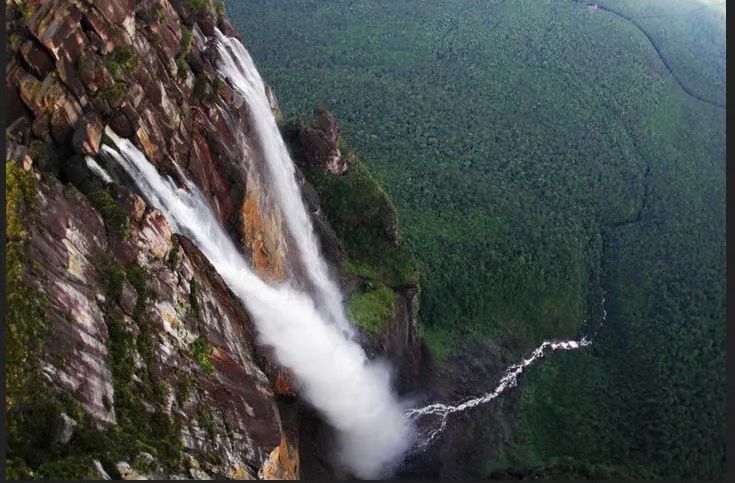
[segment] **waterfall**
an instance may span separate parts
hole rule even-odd
[[[140,150],[127,140],[120,138],[107,127],[105,131],[117,149],[104,144],[100,151],[102,155],[111,157],[125,170],[151,205],[160,210],[171,223],[173,231],[191,238],[237,297],[241,299],[254,321],[260,343],[273,347],[278,361],[292,372],[299,386],[300,394],[316,408],[336,431],[338,463],[362,478],[377,478],[389,475],[410,445],[414,429],[392,389],[389,368],[382,363],[369,361],[359,344],[345,336],[341,328],[325,320],[310,297],[286,284],[271,286],[262,281],[251,269],[219,222],[205,198],[194,184],[184,177],[184,188],[177,188],[172,180],[163,178]]]
[[[310,281],[314,285],[320,306],[331,321],[338,325],[345,334],[354,336],[355,330],[346,317],[340,291],[329,275],[328,268],[321,255],[310,218],[301,199],[300,191],[295,176],[295,168],[285,145],[270,107],[264,84],[252,59],[242,43],[234,38],[223,35],[219,30],[215,28],[215,45],[218,53],[217,70],[242,95],[248,104],[271,178],[272,185],[285,219],[288,229],[293,237]]]
[[[110,176],[93,158],[89,156],[85,156],[85,161],[90,170],[94,173],[100,178],[101,178],[104,183],[109,183],[114,182]]]

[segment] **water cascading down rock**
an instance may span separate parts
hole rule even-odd
[[[106,133],[116,146],[103,145],[100,152],[118,162],[135,182],[142,194],[167,217],[175,232],[189,237],[204,254],[236,296],[241,299],[255,322],[260,343],[273,347],[278,361],[293,373],[299,385],[302,396],[314,406],[335,430],[337,438],[336,463],[362,478],[377,478],[387,476],[401,461],[413,438],[413,428],[405,412],[405,405],[399,401],[391,387],[390,368],[381,362],[369,361],[359,344],[346,334],[344,328],[332,318],[323,316],[317,305],[325,306],[323,299],[318,305],[307,294],[295,290],[287,284],[272,287],[255,275],[216,218],[206,200],[195,185],[183,176],[185,189],[177,188],[172,180],[162,178],[140,150],[108,128]],[[286,193],[292,203],[301,201],[297,191]]]
[[[356,331],[347,319],[338,287],[330,278],[327,267],[319,251],[311,221],[301,198],[299,189],[295,176],[295,168],[281,135],[270,107],[264,83],[251,57],[241,42],[234,38],[223,35],[219,30],[215,29],[215,45],[218,55],[217,69],[245,99],[251,111],[258,139],[261,144],[267,167],[271,176],[271,182],[284,215],[288,229],[294,237],[302,262],[307,270],[307,275],[315,289],[317,301],[325,315],[348,336],[353,337]]]

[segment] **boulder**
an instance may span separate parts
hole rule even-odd
[[[85,88],[82,82],[79,74],[73,63],[68,58],[63,58],[56,61],[56,66],[60,79],[68,89],[77,99],[84,108],[87,103]]]
[[[67,97],[61,108],[53,113],[51,117],[51,134],[56,141],[63,144],[69,141],[73,133],[74,127],[76,123],[83,113],[83,109],[77,100],[72,97]]]
[[[277,378],[274,391],[276,395],[290,398],[294,398],[296,395],[296,390],[291,379],[291,377],[285,369],[279,371]]]
[[[93,460],[93,467],[102,480],[111,480],[111,478],[107,472],[106,472],[102,466],[101,462],[98,460]]]
[[[332,173],[337,174],[343,173],[347,168],[345,160],[335,142],[330,139],[330,135],[324,131],[312,128],[307,126],[300,134],[300,140],[304,156],[310,165],[324,169]]]
[[[131,467],[129,463],[123,461],[116,464],[116,469],[120,475],[123,480],[147,480],[148,478],[144,475],[138,472]]]
[[[135,132],[134,128],[132,124],[124,112],[119,111],[115,114],[110,122],[109,127],[117,134],[121,137],[126,138],[131,138]]]
[[[94,155],[98,153],[100,145],[103,127],[98,117],[90,117],[77,123],[73,136],[72,142],[75,149],[79,154]]]
[[[341,130],[334,116],[331,112],[322,109],[318,109],[315,114],[312,124],[314,128],[325,133],[329,141],[336,142],[340,135]],[[274,100],[271,100],[271,107],[277,107],[277,104],[273,106]],[[272,99],[275,99],[274,95]]]
[[[74,63],[89,42],[81,27],[82,13],[77,7],[70,3],[64,3],[60,0],[45,2],[28,23],[28,27],[40,43],[44,45],[53,56],[55,60],[66,58]]]
[[[49,113],[56,111],[62,107],[66,101],[66,92],[62,85],[57,81],[55,77],[50,75],[45,77],[43,81],[39,80],[31,74],[26,74],[19,82],[20,97],[26,105],[32,110],[35,115],[39,115],[45,112]]]
[[[79,424],[75,420],[70,417],[65,413],[61,413],[61,425],[57,437],[57,441],[63,444],[68,443],[73,435],[75,427]]]
[[[89,8],[84,17],[85,23],[91,27],[89,37],[92,41],[92,45],[103,54],[108,54],[113,50],[116,44],[114,37],[114,28],[110,27],[100,12],[94,8]]]
[[[54,62],[51,56],[33,40],[28,40],[23,43],[20,49],[20,53],[34,74],[40,78],[44,78],[54,67]]]

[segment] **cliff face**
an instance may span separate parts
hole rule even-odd
[[[200,188],[257,273],[268,282],[304,276],[266,176],[261,151],[246,102],[216,72],[213,50],[205,49],[216,28],[230,36],[238,36],[224,15],[222,4],[208,0],[154,0],[138,2],[103,0],[7,1],[6,247],[8,300],[6,318],[7,368],[8,477],[134,477],[144,474],[162,477],[298,478],[300,457],[295,385],[266,349],[259,348],[247,312],[192,242],[174,234],[162,213],[148,206],[124,171],[110,160],[97,156],[106,127],[137,145],[160,171],[181,182],[177,166]],[[373,353],[415,353],[412,307],[415,282],[390,288],[400,295],[398,307],[386,320]],[[316,192],[298,171],[326,257],[336,268],[345,262],[344,248],[323,212]],[[336,176],[347,167],[338,150],[312,149],[307,159],[325,176]],[[321,141],[339,132],[334,121],[304,135]],[[343,271],[344,286],[355,285],[354,276]]]

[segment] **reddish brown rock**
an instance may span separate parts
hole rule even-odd
[[[336,142],[340,135],[340,128],[334,116],[331,112],[324,110],[318,110],[315,115],[312,124],[314,128],[325,133],[329,141]],[[271,107],[274,108],[278,107],[277,104],[273,105],[275,101],[271,101]]]
[[[51,117],[51,133],[54,139],[60,143],[65,143],[71,140],[73,129],[76,123],[81,116],[83,112],[81,105],[74,98],[67,98],[66,102],[62,105],[60,109],[54,112]]]
[[[120,295],[118,299],[120,307],[125,314],[132,317],[138,300],[138,295],[134,287],[128,282],[124,280],[122,287]]]
[[[323,131],[309,127],[307,127],[300,132],[300,140],[305,158],[313,166],[319,167],[333,173],[338,174],[343,172],[348,168],[342,155],[335,142],[331,140],[329,135]]]
[[[44,176],[41,183],[43,196],[39,198],[39,208],[27,225],[31,236],[28,254],[40,269],[36,283],[42,286],[49,296],[50,307],[46,312],[51,320],[50,347],[54,348],[45,371],[60,386],[74,395],[97,424],[104,426],[115,422],[114,415],[105,408],[103,398],[112,396],[112,379],[107,360],[107,330],[102,312],[95,301],[94,290],[102,282],[92,261],[92,253],[104,253],[107,247],[103,221],[80,193],[72,189],[67,191],[54,177]]]
[[[82,13],[75,5],[58,0],[43,3],[37,12],[27,24],[30,30],[40,42],[46,47],[56,60],[63,58],[76,62],[79,56],[89,42],[81,27]]]
[[[135,0],[86,0],[90,3],[100,12],[103,18],[113,26],[120,26],[127,17],[134,12],[135,4],[136,4]]]
[[[147,206],[143,198],[132,192],[125,192],[121,198],[122,205],[130,216],[132,220],[138,223],[142,220]]]
[[[177,23],[172,22],[171,24],[155,24],[151,25],[151,31],[160,41],[157,46],[156,50],[161,53],[167,58],[173,59],[178,55],[181,50],[181,31]]]
[[[81,81],[80,77],[73,63],[68,58],[63,58],[56,61],[56,68],[59,73],[60,79],[69,90],[77,99],[82,106],[85,107],[88,101],[87,100],[84,85]]]
[[[120,110],[113,116],[108,126],[117,134],[121,137],[126,138],[132,137],[135,133],[134,127],[127,116],[126,116],[122,110]]]
[[[279,445],[270,454],[259,473],[260,478],[266,480],[296,480],[300,479],[300,466],[298,448],[293,444],[284,436]]]
[[[112,75],[105,65],[101,57],[97,56],[93,52],[88,50],[83,54],[78,63],[80,77],[88,91],[93,94],[99,90],[113,85],[115,81]]]
[[[99,119],[95,116],[92,116],[79,122],[75,129],[72,142],[76,151],[82,154],[96,155],[99,149],[103,127]]]
[[[283,396],[292,398],[296,396],[296,389],[295,389],[290,375],[284,370],[280,370],[277,377],[275,387],[275,394],[279,396]]]
[[[91,28],[94,35],[90,37],[94,42],[93,45],[103,54],[107,54],[113,51],[116,44],[114,38],[114,28],[108,25],[102,14],[96,8],[89,8],[85,14],[84,20]]]
[[[113,111],[102,92],[98,92],[95,96],[91,97],[90,100],[89,106],[92,111],[99,115],[101,119],[109,119]]]
[[[133,101],[131,93],[126,102],[122,105],[121,111],[126,118],[129,122],[131,126],[133,131],[137,131],[140,124],[140,117],[136,110],[132,104]]]
[[[324,169],[332,173],[337,174],[344,172],[347,168],[347,164],[338,146],[338,142],[340,134],[340,129],[333,115],[325,110],[317,110],[312,120],[301,129],[299,136],[305,158],[310,165]]]
[[[42,82],[30,74],[26,74],[19,82],[20,96],[23,101],[36,115],[53,112],[61,108],[66,101],[66,94],[64,89],[54,76],[48,75]]]
[[[132,87],[130,94],[130,104],[132,108],[137,109],[143,99],[145,94],[143,89],[141,85],[135,82]]]
[[[162,148],[165,144],[165,141],[158,125],[156,114],[151,109],[146,107],[141,114],[141,121],[138,129],[136,132],[136,137],[139,143],[149,160],[155,164],[160,163],[164,155]]]
[[[20,49],[21,55],[35,75],[40,78],[44,78],[54,67],[54,63],[52,57],[41,47],[37,45],[35,41],[31,40],[27,40],[22,45]]]

